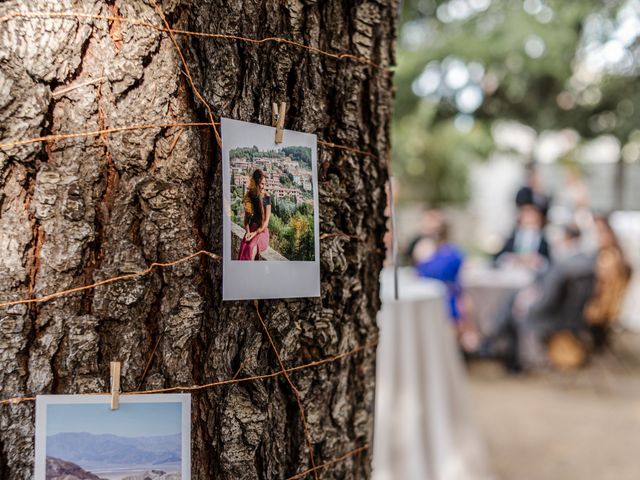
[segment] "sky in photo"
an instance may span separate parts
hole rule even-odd
[[[51,436],[59,433],[70,432],[81,432],[95,434],[110,434],[127,437],[171,435],[181,433],[181,416],[182,404],[178,402],[170,403],[121,403],[119,409],[111,411],[109,403],[73,404],[50,404],[47,408],[47,435]]]

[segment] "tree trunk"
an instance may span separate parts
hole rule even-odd
[[[221,165],[218,147],[210,125],[139,129],[0,148],[0,302],[35,297],[141,270],[154,262],[170,262],[202,249],[222,253]],[[322,298],[262,301],[258,305],[286,367],[302,365],[375,342],[379,273],[382,266],[386,169],[392,89],[390,73],[350,59],[336,59],[277,41],[254,44],[242,41],[175,34],[195,84],[215,114],[269,125],[272,101],[287,101],[286,128],[318,134],[320,139],[375,153],[369,157],[333,148],[319,147],[320,231],[361,237],[332,236],[321,240]],[[221,263],[204,256],[130,280],[121,281],[42,302],[0,308],[0,397],[108,391],[109,360],[122,361],[124,391],[202,384],[231,378],[272,373],[281,369],[251,302],[221,302]],[[110,0],[22,0],[0,3],[0,81],[0,144],[48,135],[143,125],[209,121],[208,113],[191,88],[177,50],[167,32],[115,18],[121,16],[163,27],[163,20],[153,2]],[[288,478],[312,467],[297,401],[284,376],[198,390],[192,397],[192,479]],[[160,6],[172,28],[259,38],[279,36],[332,52],[349,52],[386,66],[392,64],[397,1],[164,0]],[[316,465],[326,463],[370,442],[373,425],[375,348],[368,348],[341,360],[290,373],[304,407]],[[0,405],[0,478],[15,480],[32,478],[34,422],[34,402]],[[317,471],[322,478],[366,478],[370,472],[370,448]],[[9,13],[55,11],[111,16],[107,18],[18,17]]]

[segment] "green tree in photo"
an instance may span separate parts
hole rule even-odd
[[[284,252],[286,248],[287,243],[285,239],[286,237],[287,226],[278,215],[272,213],[269,223],[270,241],[270,246],[275,250],[286,256]]]
[[[293,215],[297,209],[297,205],[293,202],[288,199],[277,199],[274,201],[272,201],[272,212],[281,218],[283,222],[288,223]]]
[[[307,147],[293,146],[289,147],[286,147],[281,150],[286,155],[299,162],[301,162],[306,169],[311,170],[312,166],[311,159],[311,149]]]
[[[299,249],[301,240],[303,236],[309,231],[310,226],[308,220],[302,215],[298,213],[291,219],[291,225],[294,232],[294,239],[293,246],[296,251]]]
[[[293,179],[293,175],[289,173],[288,174],[282,175],[279,179],[281,184],[288,187],[292,186],[294,184]]]
[[[301,203],[298,208],[298,212],[302,215],[309,216],[313,217],[313,205],[310,203]]]
[[[270,238],[270,246],[291,261],[308,261],[313,260],[315,255],[314,240],[314,220],[312,208],[309,205],[304,211],[311,211],[307,214],[297,211],[295,211],[286,222],[277,214],[272,211],[272,213],[269,224]]]
[[[299,242],[298,251],[298,255],[301,257],[299,258],[305,260],[313,259],[315,251],[314,236],[314,230],[313,215],[309,215],[305,217],[309,227],[305,233],[301,237]]]

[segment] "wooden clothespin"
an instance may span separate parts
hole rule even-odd
[[[121,375],[121,362],[110,362],[110,374],[111,382],[110,386],[111,394],[111,410],[117,410],[119,407],[120,383]]]
[[[275,138],[275,143],[279,144],[283,142],[283,133],[286,104],[285,102],[281,102],[279,107],[274,101],[272,108],[272,126],[276,127]]]

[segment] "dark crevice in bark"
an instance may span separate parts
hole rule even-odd
[[[10,473],[7,465],[5,461],[5,457],[4,455],[0,455],[0,479],[10,479],[9,475]],[[6,452],[6,450],[3,442],[1,440],[0,442],[0,452]]]
[[[42,244],[45,239],[45,235],[43,227],[39,225],[35,218],[30,219],[35,223],[33,233],[31,260],[29,271],[29,279],[28,288],[29,292],[33,292],[36,286],[37,276],[40,269],[41,262],[40,255]]]
[[[100,269],[105,254],[103,245],[111,215],[111,211],[119,189],[120,176],[113,160],[109,147],[109,141],[108,136],[100,136],[103,147],[101,177],[104,185],[96,205],[96,210],[94,218],[94,240],[87,245],[87,259],[81,277],[85,284],[93,283],[94,279],[94,273]],[[97,116],[99,130],[108,128],[107,118],[104,104],[105,100],[102,91],[103,86],[99,84],[96,90],[96,99],[98,112]],[[83,293],[82,304],[82,314],[91,314],[95,291],[91,289]]]
[[[117,19],[120,15],[120,12],[116,4],[116,0],[107,1],[107,6],[109,15],[117,18],[109,22],[109,35],[111,38],[115,48],[116,52],[119,52],[122,48],[124,41],[122,33],[122,25],[121,21]]]
[[[311,41],[309,33],[313,25],[310,24],[313,13],[316,11],[317,7],[305,3],[302,7],[302,24],[300,28],[300,41],[308,45],[312,45],[316,42]],[[304,58],[299,63],[308,65],[308,52],[304,52]],[[320,46],[323,40],[320,37],[318,44]],[[300,52],[301,56],[303,52]]]
[[[268,124],[271,125],[272,106],[271,103],[265,102],[266,99],[259,95],[253,96],[253,113],[252,118],[244,118],[240,120],[251,122],[255,122],[260,116],[262,111],[266,109],[269,120]],[[274,95],[272,102],[274,101],[278,103],[277,100],[277,95]],[[265,107],[264,103],[268,103]]]
[[[31,297],[36,286],[37,278],[41,266],[40,253],[45,237],[45,232],[39,221],[35,216],[35,212],[32,208],[32,203],[35,192],[37,177],[37,173],[41,163],[48,163],[51,152],[51,146],[47,142],[38,153],[36,157],[35,166],[31,168],[27,168],[27,177],[25,181],[24,196],[24,207],[27,212],[29,222],[32,229],[32,236],[26,248],[27,254],[28,290]],[[55,102],[51,101],[48,106],[47,113],[44,120],[44,128],[42,134],[45,136],[51,133],[53,126],[53,111]],[[31,304],[28,308],[31,317],[34,323],[37,321],[38,312],[39,308],[37,304]]]
[[[145,162],[146,168],[142,171],[137,171],[140,170],[136,168],[132,170],[139,174],[144,172],[148,172],[153,166],[155,161],[159,154],[157,150],[157,146],[160,139],[166,139],[166,132],[167,132],[165,128],[161,128],[153,137],[153,145],[148,154]]]
[[[129,231],[129,239],[132,244],[140,248],[140,251],[144,251],[144,249],[140,229],[142,220],[138,213],[133,219],[130,226]]]
[[[33,175],[33,185],[35,188],[35,177],[42,164],[47,164],[52,154],[52,149],[55,143],[49,142],[44,142],[35,156],[35,160],[33,163],[33,167],[29,167],[28,172]],[[54,112],[57,103],[52,97],[47,106],[47,110],[42,121],[42,127],[40,135],[44,137],[54,134]]]
[[[264,457],[265,459],[264,453],[259,450],[256,450],[257,453],[254,458],[254,464],[255,470],[258,476],[258,478],[267,478],[266,475],[266,470],[264,462]]]
[[[146,379],[151,375],[155,366],[156,371],[163,369],[158,360],[161,354],[162,346],[162,337],[165,333],[160,331],[158,321],[161,317],[161,310],[163,294],[165,284],[161,274],[154,276],[158,279],[159,285],[158,290],[149,308],[146,316],[143,320],[145,331],[149,341],[147,348],[143,349],[147,354],[143,355],[144,361],[143,370],[139,380],[130,386],[137,389],[144,388]],[[145,374],[144,370],[147,366],[147,362],[149,367],[145,377],[141,377]],[[160,342],[156,351],[153,351],[158,341]]]
[[[95,33],[95,25],[91,24],[91,30],[87,37],[79,47],[79,52],[80,60],[77,67],[72,71],[68,75],[62,82],[57,82],[57,80],[49,84],[52,93],[59,85],[66,84],[70,84],[82,77],[85,66],[86,65],[87,53]],[[78,30],[76,29],[76,35]]]
[[[200,144],[200,152],[205,164],[203,183],[206,187],[203,192],[203,206],[199,213],[200,233],[204,248],[215,253],[222,254],[220,221],[216,220],[221,217],[222,201],[215,186],[221,171],[219,163],[219,152],[211,129],[205,129]],[[213,373],[209,367],[210,345],[219,328],[219,323],[224,314],[220,301],[221,281],[221,262],[210,259],[205,259],[206,267],[203,278],[204,302],[204,313],[201,330],[195,341],[201,354],[197,356],[202,369],[203,380],[210,381],[219,379],[223,376],[216,373],[225,366],[221,364]],[[204,427],[200,429],[203,441],[199,448],[203,459],[202,464],[195,474],[199,478],[221,478],[224,470],[215,459],[219,459],[223,453],[223,445],[215,430],[209,427]],[[231,387],[211,391],[196,396],[201,407],[209,412],[201,416],[208,424],[208,417],[213,416],[217,419],[222,418],[219,408]],[[194,103],[192,95],[188,95],[190,105]]]
[[[199,248],[214,252],[215,248],[211,241],[209,222],[211,221],[211,206],[209,202],[209,188],[205,188],[200,194],[196,218],[198,242]],[[207,133],[203,134],[200,145],[200,152],[205,161],[202,170],[204,182],[207,187],[215,182],[215,160],[217,152],[213,142],[213,136],[207,128]],[[205,370],[206,360],[205,356],[207,349],[206,344],[208,339],[199,334],[194,340],[194,349],[192,374],[196,382],[205,382],[203,375]],[[199,290],[204,300],[204,314],[200,326],[201,331],[208,332],[208,326],[212,320],[211,316],[214,309],[209,299],[213,298],[211,282],[203,281],[200,286]],[[200,259],[200,278],[206,280],[211,269],[212,259],[205,257]],[[193,103],[193,96],[184,95],[189,103]]]
[[[206,353],[206,340],[200,335],[195,335],[192,341],[193,347],[192,364],[191,372],[193,380],[196,384],[202,384],[208,382],[205,375]],[[204,257],[199,260],[199,278],[205,280],[200,283],[199,292],[205,300],[204,314],[199,326],[200,332],[207,330],[207,318],[210,307],[206,299],[210,298],[211,289],[209,284],[206,280],[206,273],[208,269],[209,262],[212,260],[207,257]],[[203,231],[199,231],[199,242],[206,250],[206,237]],[[205,199],[201,197],[201,204],[200,213],[201,219],[204,215],[203,208],[205,204]],[[200,220],[198,225],[203,225]]]
[[[281,418],[286,421],[286,430],[291,433],[286,436],[283,443],[285,448],[282,449],[280,461],[285,465],[282,475],[283,478],[288,478],[296,474],[299,468],[297,458],[300,457],[298,450],[300,439],[289,426],[293,421],[297,420],[296,412],[298,412],[297,403],[295,412],[290,407],[290,402],[287,393],[282,391],[279,380],[276,379],[271,382],[271,393],[270,398],[274,398],[278,394],[278,400],[284,400],[284,405],[280,408],[283,408],[285,415],[281,417],[274,415],[274,421],[278,421]],[[271,457],[274,452],[269,452]],[[266,440],[268,442],[270,440],[268,436]],[[309,458],[307,453],[306,459]],[[268,446],[266,450],[270,450]],[[288,384],[286,387],[289,388]]]
[[[243,363],[243,356],[242,358],[243,351],[243,347],[246,342],[246,330],[242,330],[238,333],[237,340],[238,348],[236,349],[236,353],[231,360],[230,365],[230,370],[236,372],[242,367]]]
[[[213,133],[209,127],[201,137],[199,146],[201,156],[204,160],[202,168],[203,183],[206,187],[201,193],[199,200],[199,207],[196,213],[196,218],[198,242],[201,247],[209,251],[222,253],[218,241],[213,237],[214,214],[215,208],[212,196],[213,189],[209,187],[215,184],[219,168],[218,148]],[[213,271],[212,265],[218,263],[214,260],[206,257],[200,261],[200,276],[203,280],[199,288],[204,300],[204,314],[200,326],[201,333],[194,338],[193,373],[194,379],[198,382],[203,382],[209,381],[206,375],[207,353],[211,327],[217,319],[215,313],[221,307],[217,301],[215,292],[219,291],[219,286],[210,280],[208,274]],[[185,94],[182,95],[193,111],[196,109],[195,96],[187,84],[183,83]],[[207,445],[211,445],[214,441],[207,429],[203,429]],[[201,65],[201,59],[195,53],[194,58]],[[208,465],[204,468],[209,470]]]
[[[0,220],[4,212],[4,204],[7,197],[5,193],[5,187],[10,181],[16,167],[14,163],[9,163],[11,164],[6,164],[0,173],[2,176],[0,183]]]
[[[119,319],[107,318],[102,318],[100,322],[96,325],[95,330],[99,338],[98,344],[100,349],[96,353],[96,363],[100,367],[98,376],[100,376],[104,385],[108,387],[110,384],[110,376],[109,363],[112,361],[118,361],[119,338],[121,337],[121,322]],[[129,380],[126,378],[122,378],[121,383],[121,388],[125,388],[125,383]]]
[[[96,361],[97,365],[108,365],[107,361],[110,361],[110,359],[106,361],[108,357],[105,353],[105,344],[101,341],[104,337],[104,333],[107,329],[106,322],[102,321],[97,324],[95,331],[100,339],[96,353]],[[105,385],[110,385],[110,378],[107,378]],[[102,376],[103,380],[105,377],[103,374]]]
[[[60,342],[55,350],[52,354],[50,363],[52,375],[52,379],[49,392],[54,393],[69,391],[68,386],[68,382],[64,381],[66,376],[70,373],[73,374],[73,372],[67,372],[64,368],[64,355],[66,349],[63,347],[65,335],[64,333]],[[63,325],[63,332],[67,330]]]
[[[297,80],[296,69],[292,68],[288,72],[286,84],[286,98],[296,98],[294,94],[297,82],[295,81]],[[291,103],[287,105],[287,111],[285,117],[285,124],[293,124],[292,119],[297,118],[298,114],[296,103]]]

